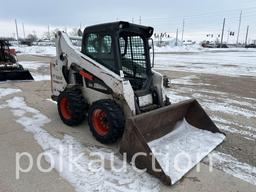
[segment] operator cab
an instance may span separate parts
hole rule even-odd
[[[149,40],[153,33],[153,28],[133,24],[126,22],[120,22],[110,23],[92,26],[88,27],[84,30],[82,48],[82,53],[88,56],[101,64],[117,74],[123,75],[119,73],[123,73],[124,77],[129,80],[134,90],[148,89],[150,83],[152,78],[151,66],[150,57],[150,53]]]
[[[17,60],[16,59],[15,54],[16,56],[16,51],[14,49],[10,49],[9,47],[10,45],[8,41],[6,40],[4,40],[0,39],[0,63],[16,63]]]

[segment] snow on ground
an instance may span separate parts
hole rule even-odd
[[[44,75],[36,73],[31,73],[35,81],[46,81],[51,79],[50,75]]]
[[[31,55],[44,56],[48,56],[52,57],[56,56],[56,47],[54,46],[46,46],[34,45],[32,46],[20,45],[18,46],[12,46],[11,48],[17,49],[16,50],[17,54],[20,55]],[[80,51],[81,49],[81,47],[78,47],[74,45],[74,48]]]
[[[173,79],[171,80],[171,84],[175,84],[188,85],[208,85],[210,84],[195,83],[192,82],[192,79],[200,79],[195,75],[189,75],[191,76],[180,77],[182,78]]]
[[[101,147],[91,146],[85,146],[75,140],[73,137],[66,135],[61,139],[52,136],[47,131],[43,129],[44,125],[50,122],[50,119],[34,108],[27,106],[27,105],[23,97],[14,97],[11,99],[7,100],[5,107],[8,107],[12,110],[13,114],[16,118],[16,122],[20,124],[24,127],[24,130],[33,134],[35,139],[45,152],[44,156],[51,166],[58,170],[61,176],[68,180],[75,188],[79,192],[89,191],[87,192],[104,191],[112,192],[116,191],[120,192],[147,191],[151,191],[156,192],[160,191],[159,181],[148,174],[137,172],[129,165],[125,162],[127,168],[127,172],[116,172],[96,164],[93,167],[99,171],[94,172],[89,169],[90,163],[92,159],[91,155],[96,153],[106,155],[106,161],[112,152],[114,153],[115,163],[117,167],[122,165],[120,158],[113,150]],[[69,169],[73,163],[77,163],[78,166],[73,165],[73,169]],[[77,162],[72,160],[79,158]],[[49,155],[54,158],[49,158]]]
[[[182,178],[185,174],[202,160],[206,156],[213,150],[221,143],[222,143],[225,137],[223,134],[217,133],[215,134],[211,132],[204,130],[196,128],[191,125],[184,119],[182,121],[177,123],[173,131],[163,137],[156,140],[152,141],[148,144],[156,158],[160,164],[166,174],[169,175],[172,181],[172,184],[174,184]]]
[[[189,76],[171,80],[171,82],[179,88],[171,88],[171,91],[167,93],[170,98],[171,102],[176,103],[194,96],[207,111],[217,114],[211,117],[222,130],[232,133],[238,134],[249,140],[256,141],[256,127],[252,120],[256,115],[256,98],[238,97],[234,95],[230,96],[227,92],[215,91],[210,88],[206,88],[208,84],[193,83],[199,79],[196,75],[189,75]],[[195,53],[156,54],[156,68],[168,70],[211,74],[215,74],[238,77],[242,75],[256,76],[256,66],[255,61],[256,55],[256,51],[241,49],[242,50],[234,49],[217,49],[217,50],[194,52]],[[63,172],[62,176],[72,183],[78,191],[84,190],[85,185],[86,187],[90,182],[95,183],[100,186],[111,186],[109,191],[113,191],[117,190],[124,191],[133,191],[140,187],[141,189],[147,191],[150,187],[159,192],[158,183],[146,174],[138,175],[132,171],[121,175],[123,185],[117,182],[117,178],[121,176],[115,177],[111,171],[105,170],[97,175],[93,175],[93,179],[87,182],[88,178],[81,173],[77,173]],[[54,148],[55,144],[59,144],[65,148],[70,144],[76,148],[77,153],[86,149],[89,153],[97,151],[103,153],[109,149],[95,147],[83,146],[70,136],[66,136],[62,139],[58,139],[50,135],[42,129],[43,125],[48,121],[40,112],[28,112],[26,107],[23,109],[14,105],[12,109],[14,115],[23,122],[25,129],[29,129],[29,122],[34,123],[39,122],[40,126],[36,127],[35,132],[32,132],[44,150],[44,145],[49,146],[49,152],[59,157],[58,151]],[[214,166],[230,174],[249,182],[255,181],[255,167],[242,163],[230,155],[214,152],[215,156]],[[13,89],[5,90],[0,88],[0,98],[20,91]],[[40,68],[32,63],[27,63],[27,68],[37,70],[45,65],[39,64]],[[45,76],[42,74],[36,74],[39,76],[34,79],[49,80],[51,76]],[[81,164],[85,167],[89,158],[86,154]],[[106,183],[97,182],[97,179],[101,181],[98,177],[103,177]],[[44,138],[50,141],[46,145]],[[244,118],[243,123],[237,119]],[[7,104],[0,106],[0,108],[6,107]],[[18,102],[25,103],[22,99]],[[232,118],[231,121],[225,117]],[[44,123],[40,123],[44,118]],[[65,154],[61,157],[66,158]],[[11,107],[11,101],[8,106]],[[28,114],[32,113],[32,117]],[[85,175],[90,173],[86,172]],[[56,169],[58,170],[57,164]]]
[[[21,54],[21,55],[24,54],[36,55],[43,56],[55,56],[56,54],[56,48],[52,46],[25,46],[21,45],[19,46],[12,47],[10,48],[15,48],[18,55]]]
[[[20,92],[22,91],[20,89],[8,88],[0,88],[0,100],[3,96],[4,97],[8,95]]]
[[[217,52],[213,51],[209,52],[189,53],[165,54],[155,54],[155,69],[161,69],[177,71],[190,72],[210,74],[224,75],[229,76],[251,76],[256,77],[256,49],[247,49],[249,50],[244,49],[239,51],[232,51],[232,49],[228,49],[227,51],[221,50]]]
[[[194,44],[192,45],[180,45],[176,46],[172,45],[163,46],[161,47],[155,46],[155,53],[162,53],[160,54],[167,53],[192,53],[209,52],[215,53],[222,52],[250,52],[254,49],[238,48],[204,48],[200,45],[198,44]]]
[[[198,77],[195,75],[190,75],[188,76],[171,80],[172,84],[171,89],[167,94],[171,102],[177,103],[188,99],[193,97],[197,99],[203,107],[205,109],[209,112],[214,112],[215,115],[211,115],[211,118],[222,131],[223,131],[240,135],[244,138],[252,141],[256,141],[256,128],[253,120],[256,116],[256,109],[255,98],[248,98],[244,97],[230,96],[229,93],[211,90],[203,87],[199,84],[192,82],[198,80]],[[230,155],[214,151],[210,156],[213,160],[213,167],[224,171],[225,172],[255,185],[256,183],[256,167],[240,162],[235,158]],[[244,119],[241,124],[240,118]],[[207,160],[204,162],[209,163]],[[228,117],[229,119],[225,119]]]
[[[23,61],[19,62],[24,68],[29,70],[35,81],[41,81],[50,80],[51,78],[49,72],[49,65],[51,64],[47,63],[40,62],[34,61]]]
[[[132,191],[160,191],[159,187],[160,185],[158,180],[150,176],[146,173],[142,173],[140,174],[136,172],[128,165],[128,172],[122,173],[124,172],[115,173],[108,169],[103,168],[101,172],[94,173],[88,172],[88,166],[90,159],[90,154],[95,153],[105,154],[107,158],[113,150],[106,148],[94,146],[87,146],[83,145],[70,136],[66,135],[61,139],[52,136],[47,131],[43,129],[44,125],[50,122],[50,119],[34,108],[27,106],[24,98],[16,96],[8,100],[4,104],[0,105],[0,108],[4,108],[9,107],[13,113],[17,122],[23,126],[25,131],[32,133],[39,144],[46,153],[45,158],[51,165],[52,161],[48,158],[47,154],[53,155],[54,159],[53,167],[60,172],[61,176],[68,180],[76,189],[78,192],[83,191],[89,191],[105,189],[110,192],[115,191],[127,192]],[[240,162],[232,156],[217,152],[213,152],[213,166],[223,171],[253,184],[255,184],[255,167]],[[79,164],[83,169],[83,172],[76,169],[70,172],[67,168],[70,164],[70,159],[74,159],[80,155],[78,154],[84,154],[79,160]],[[3,97],[20,92],[22,91],[18,89],[4,88],[0,88],[0,97],[3,103]],[[120,162],[119,155],[115,153],[115,158],[118,165]],[[72,149],[72,158],[68,159],[70,146]],[[59,160],[63,159],[64,168],[62,171]],[[216,120],[223,121],[226,123],[224,119],[214,119]],[[247,101],[255,101],[247,97]],[[245,101],[244,105],[249,105]],[[247,130],[254,129],[255,128],[250,128]]]
[[[19,61],[19,65],[20,63],[24,68],[29,69],[38,70],[38,69],[43,67],[44,68],[49,68],[49,63],[38,62],[32,61]]]
[[[236,133],[241,135],[245,138],[256,139],[256,127],[251,122],[256,116],[256,106],[254,98],[247,98],[232,96],[225,92],[216,91],[205,88],[202,87],[200,83],[194,83],[193,80],[198,80],[198,77],[195,75],[190,75],[185,77],[171,80],[172,85],[176,86],[178,88],[171,88],[167,95],[172,103],[177,103],[188,99],[195,98],[199,101],[203,108],[211,112],[215,112],[218,116],[213,117],[218,126],[223,130],[232,133]],[[232,121],[229,121],[222,118],[223,115],[232,118]],[[236,117],[243,118],[244,120],[242,125]]]
[[[20,89],[8,88],[0,88],[0,101],[2,101],[2,98],[6,96],[21,92],[21,91]],[[5,104],[0,103],[0,109],[4,108],[8,105]]]
[[[155,54],[155,67],[158,69],[167,69],[172,70],[194,72],[201,73],[216,74],[234,76],[248,75],[249,76],[256,76],[256,65],[255,67],[256,50],[254,49],[235,48],[225,49],[205,49],[198,45],[191,45],[187,46],[177,46],[155,47],[156,53],[162,52],[163,53],[172,53],[170,54]],[[56,48],[48,46],[21,46],[19,47],[15,47],[19,53],[17,54],[28,54],[46,56],[56,56]]]
[[[193,45],[183,46],[180,45],[180,46],[169,45],[161,47],[155,46],[155,53],[167,53],[184,52],[199,52],[203,51],[204,48],[201,46],[197,44]]]
[[[256,185],[256,167],[253,167],[245,163],[242,163],[240,162],[235,158],[230,155],[215,151],[211,153],[208,158],[204,160],[205,162],[209,163],[210,158],[211,159],[214,166],[215,167],[221,170],[243,180],[252,184]]]
[[[170,102],[173,103],[178,103],[185,100],[191,99],[191,97],[184,96],[177,93],[173,91],[170,91],[166,93],[167,97],[170,98]]]

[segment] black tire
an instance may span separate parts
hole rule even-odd
[[[57,104],[58,102],[58,109],[59,115],[63,122],[67,125],[72,126],[76,126],[80,124],[84,121],[86,112],[87,108],[88,110],[88,105],[85,100],[80,89],[75,87],[76,88],[70,88],[63,91],[58,97]]]
[[[89,109],[88,116],[88,121],[90,129],[93,135],[96,139],[98,141],[104,144],[108,144],[115,143],[123,134],[125,121],[123,112],[119,105],[112,100],[100,100],[95,102],[94,102]],[[106,129],[102,131],[97,128],[98,123],[97,123],[96,119],[98,119],[97,116],[98,113],[104,113],[103,118],[101,121],[107,128]]]

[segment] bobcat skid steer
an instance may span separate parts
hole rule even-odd
[[[225,136],[214,124],[196,100],[190,100],[175,104],[171,104],[165,94],[162,75],[152,69],[150,50],[154,51],[150,44],[153,28],[122,22],[102,24],[88,27],[84,30],[81,50],[77,50],[72,44],[66,33],[60,31],[56,35],[56,45],[57,55],[56,62],[51,64],[52,99],[57,101],[59,116],[66,125],[73,126],[81,124],[87,115],[89,126],[93,136],[101,143],[108,144],[116,142],[120,138],[120,154],[126,154],[129,162],[133,160],[137,168],[144,169],[153,175],[161,179],[165,184],[172,185],[180,179],[224,140]]]
[[[29,71],[28,70],[23,68],[23,66],[17,63],[16,54],[16,53],[15,49],[11,49],[10,50],[8,41],[1,39],[0,40],[0,81],[15,80],[33,80],[33,78]]]

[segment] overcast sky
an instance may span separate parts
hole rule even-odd
[[[133,21],[139,23],[140,16],[142,24],[146,25],[150,25],[154,27],[156,31],[163,32],[175,32],[178,27],[181,31],[183,18],[185,18],[185,37],[190,38],[194,38],[204,36],[208,33],[220,33],[224,16],[227,18],[226,31],[230,30],[236,32],[238,27],[238,21],[240,10],[243,10],[242,35],[244,35],[247,24],[251,27],[251,33],[250,38],[256,38],[256,0],[155,0],[151,1],[147,0],[83,0],[73,0],[69,1],[61,0],[42,0],[38,1],[32,0],[0,0],[1,9],[0,14],[0,36],[12,36],[15,31],[14,19],[16,18],[18,22],[20,31],[22,32],[22,23],[24,23],[26,35],[34,30],[39,34],[47,31],[48,24],[52,28],[61,27],[70,29],[74,27],[79,27],[80,23],[84,26],[110,21],[121,20]]]

